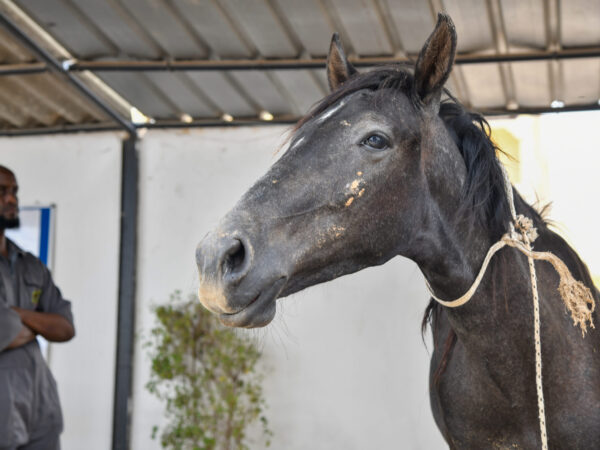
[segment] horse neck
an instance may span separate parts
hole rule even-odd
[[[458,308],[447,308],[447,316],[452,328],[463,342],[472,342],[474,346],[485,346],[489,344],[488,337],[492,336],[491,348],[503,340],[509,345],[520,345],[525,339],[528,343],[532,338],[533,305],[532,300],[532,280],[527,257],[516,249],[505,247],[493,256],[480,285],[471,300],[466,304]],[[556,333],[547,333],[546,339],[551,340],[558,337],[564,340],[566,332],[579,344],[579,328],[569,326],[569,318],[562,299],[557,291],[559,276],[551,264],[540,262],[535,263],[540,304],[545,328],[556,330]],[[515,198],[517,213],[525,215],[533,220],[539,236],[533,244],[535,250],[551,252],[565,263],[575,279],[581,281],[591,290],[596,302],[600,302],[598,290],[594,286],[587,268],[575,251],[562,238],[547,227],[539,215],[516,193]],[[462,251],[472,256],[463,265],[472,270],[471,281],[479,273],[481,263],[489,247],[495,240],[488,235],[484,249],[479,248]],[[476,242],[485,243],[487,238],[470,231]],[[461,295],[471,286],[467,285],[457,296]],[[440,254],[440,258],[452,261],[449,257]],[[454,280],[448,279],[446,283],[451,285]],[[450,301],[456,297],[445,297]],[[593,341],[597,341],[599,336],[595,336]],[[586,345],[593,340],[587,339]]]
[[[416,240],[419,244],[412,254],[406,255],[418,264],[435,295],[439,298],[449,301],[462,296],[471,286],[478,273],[487,252],[492,243],[493,239],[488,231],[477,225],[475,221],[465,220],[459,223],[451,215],[457,209],[430,203],[425,213],[424,226]]]
[[[498,333],[498,324],[514,325],[519,328],[518,323],[530,315],[531,282],[527,259],[514,249],[505,248],[493,256],[480,284],[469,302],[457,308],[447,308],[447,315],[453,329],[462,341],[472,340],[477,343],[486,341],[481,338],[491,333]],[[490,248],[499,238],[474,221],[465,221],[459,224],[449,220],[444,220],[441,216],[434,228],[438,230],[436,238],[431,240],[437,242],[437,247],[418,263],[436,296],[444,300],[450,301],[460,297],[468,291],[482,268],[482,264]],[[534,216],[540,233],[544,235],[549,232],[533,211],[521,198],[516,196],[517,211],[528,216]],[[528,336],[528,328],[522,335]]]

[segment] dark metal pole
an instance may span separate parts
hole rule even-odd
[[[241,70],[287,70],[320,69],[325,68],[325,58],[305,59],[282,59],[251,59],[229,60],[186,60],[164,61],[76,61],[64,70],[71,72],[84,71],[103,72],[140,71],[218,71]],[[591,47],[578,49],[566,49],[550,52],[545,51],[481,55],[458,55],[455,61],[456,65],[470,64],[524,62],[529,61],[557,60],[589,58],[600,58],[600,47]],[[25,63],[12,65],[0,66],[0,75],[39,73],[47,69],[44,63]],[[368,67],[384,64],[410,63],[409,58],[379,57],[365,57],[350,61],[357,67]]]
[[[130,406],[132,398],[132,365],[134,342],[136,279],[138,187],[138,157],[135,137],[131,137],[122,143],[122,181],[120,258],[117,343],[113,421],[112,450],[128,450],[130,441],[130,425],[131,421]]]
[[[236,118],[232,121],[226,121],[219,118],[195,120],[189,123],[173,120],[157,120],[156,122],[139,125],[139,128],[156,129],[171,129],[194,128],[251,126],[288,125],[296,123],[301,117],[295,116],[277,116],[271,121],[264,121],[257,117],[248,117]],[[112,124],[91,124],[87,125],[68,125],[53,127],[47,127],[23,129],[0,129],[0,136],[16,136],[39,135],[58,134],[82,132],[117,131],[122,129]],[[600,110],[600,104],[594,102],[589,104],[566,105],[560,108],[553,108],[549,106],[535,107],[521,107],[511,110],[504,108],[491,109],[493,108],[475,109],[485,116],[512,116],[524,114],[536,115],[546,113],[578,112],[585,111],[595,111]]]
[[[86,85],[78,78],[69,72],[69,68],[63,65],[52,55],[48,51],[41,47],[25,33],[4,14],[0,14],[0,24],[4,25],[12,35],[16,37],[41,59],[48,64],[49,67],[64,77],[77,89],[111,118],[115,121],[132,136],[136,136],[136,128],[132,122],[124,118],[105,102],[101,99]]]
[[[34,63],[8,64],[0,64],[0,75],[14,75],[35,74],[42,73],[47,71],[47,65],[42,62],[38,62]]]
[[[251,59],[229,60],[186,60],[164,61],[77,61],[70,66],[69,70],[74,71],[82,70],[97,71],[216,71],[243,70],[286,70],[321,69],[325,67],[326,62],[325,58],[305,59]],[[552,52],[531,52],[479,55],[456,55],[455,64],[505,63],[510,62],[594,58],[600,57],[600,46],[590,48],[560,50]],[[352,64],[358,67],[367,67],[385,64],[407,63],[412,60],[405,58],[382,57],[365,57],[351,60]]]
[[[121,127],[111,121],[111,122],[84,124],[67,124],[54,126],[34,128],[0,129],[0,136],[27,136],[40,135],[63,134],[86,132],[117,131],[122,131]]]
[[[486,116],[510,115],[509,116],[528,114],[529,115],[536,115],[548,113],[578,112],[589,111],[595,111],[600,110],[600,104],[595,102],[590,104],[585,104],[567,105],[563,107],[551,108],[553,107],[520,107],[514,110],[504,109],[483,109],[475,110]]]

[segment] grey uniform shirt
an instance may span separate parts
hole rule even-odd
[[[17,336],[22,326],[20,317],[10,306],[15,306],[26,309],[60,314],[72,323],[71,303],[63,298],[59,290],[54,284],[48,270],[40,260],[31,254],[23,251],[7,238],[8,259],[0,256],[0,447],[20,446],[53,430],[62,431],[62,416],[55,381],[41,353],[36,339],[23,346],[13,349],[6,348]]]

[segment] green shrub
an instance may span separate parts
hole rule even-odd
[[[248,449],[247,429],[250,424],[258,420],[262,423],[262,433],[268,447],[271,434],[264,413],[266,405],[263,395],[262,382],[264,375],[256,366],[261,354],[255,344],[249,337],[221,325],[215,316],[203,308],[195,296],[191,294],[187,300],[182,299],[181,293],[177,291],[172,295],[170,303],[152,308],[157,320],[157,326],[152,329],[150,340],[146,343],[152,363],[151,376],[146,388],[166,404],[165,409],[168,423],[161,431],[160,437],[163,448],[203,450],[220,449]],[[155,426],[151,437],[155,438],[159,429]]]

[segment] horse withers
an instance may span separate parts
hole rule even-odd
[[[424,45],[413,70],[400,66],[380,67],[361,74],[349,63],[336,35],[332,41],[326,67],[331,93],[297,124],[287,151],[200,243],[196,253],[200,279],[199,298],[226,326],[257,327],[269,324],[276,312],[276,300],[313,285],[380,264],[400,254],[416,262],[436,296],[449,300],[460,296],[472,286],[488,250],[509,228],[511,213],[502,171],[484,118],[468,112],[452,97],[442,100],[443,87],[451,71],[456,51],[456,34],[450,17],[440,15],[435,29]],[[513,248],[504,248],[494,257],[472,299],[460,308],[450,309],[431,301],[424,320],[431,325],[434,345],[430,373],[430,399],[435,421],[451,448],[541,448],[535,378],[532,290],[527,257]],[[585,336],[573,326],[557,291],[558,275],[548,263],[536,262],[539,289],[544,393],[549,447],[559,449],[586,449],[600,446],[600,336],[594,329]],[[600,298],[583,263],[565,241],[548,228],[538,213],[514,191],[516,211],[532,219],[539,234],[534,249],[552,252],[566,263],[573,276],[590,288],[596,301]]]

